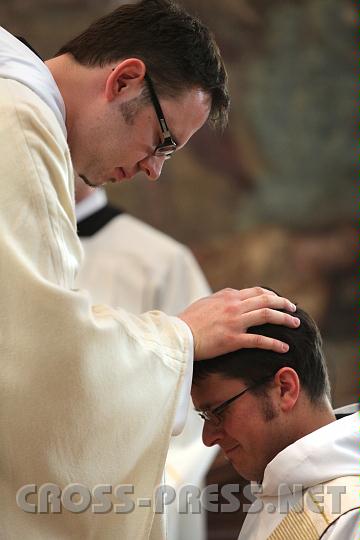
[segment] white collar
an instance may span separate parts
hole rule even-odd
[[[59,89],[49,69],[46,65],[34,52],[18,39],[3,28],[0,27],[0,77],[16,80],[30,89],[43,101],[49,106],[55,115],[60,125],[65,137],[67,136],[65,121],[66,113],[65,104]]]
[[[99,210],[103,208],[107,205],[107,197],[105,191],[100,188],[96,188],[91,194],[81,201],[77,203],[75,208],[76,218],[78,222],[85,219]]]

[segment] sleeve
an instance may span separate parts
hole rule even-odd
[[[322,540],[360,540],[360,516],[359,509],[355,509],[341,516],[335,523],[331,525],[322,537]]]
[[[195,301],[210,294],[210,289],[205,277],[192,253],[184,245],[179,245],[177,250],[170,262],[167,273],[160,287],[159,296],[159,308],[167,313],[176,314]],[[193,351],[190,360],[188,364],[182,386],[178,404],[173,428],[172,435],[178,435],[183,431],[188,413],[190,404],[190,396],[193,367]]]
[[[179,435],[183,431],[186,421],[189,409],[190,403],[190,397],[192,380],[194,356],[193,345],[189,351],[189,358],[185,372],[184,378],[181,387],[180,391],[179,400],[177,404],[175,417],[172,430],[172,435],[174,436]],[[193,337],[190,328],[184,323],[187,329],[189,335],[189,339],[192,344],[193,342]]]
[[[2,512],[14,521],[16,488],[31,481],[39,485],[51,481],[61,485],[76,481],[89,486],[105,482],[113,484],[132,483],[145,492],[160,481],[182,381],[192,346],[183,321],[156,311],[137,316],[105,306],[92,306],[89,294],[72,288],[81,253],[75,230],[71,189],[68,178],[72,170],[68,148],[52,113],[32,92],[13,81],[0,80],[0,146],[2,150],[0,194],[2,209],[0,217],[0,278],[2,286],[0,318],[0,428],[1,436],[0,455],[2,488]]]

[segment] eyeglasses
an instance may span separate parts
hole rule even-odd
[[[219,426],[222,422],[223,418],[221,416],[225,409],[231,405],[232,403],[243,395],[248,391],[257,387],[267,382],[273,378],[269,376],[263,379],[262,379],[253,385],[247,387],[237,394],[231,398],[225,401],[218,406],[212,409],[208,409],[197,412],[203,420],[208,422],[214,426]]]
[[[161,107],[158,99],[150,76],[146,72],[145,77],[149,90],[151,99],[157,115],[163,137],[163,141],[158,145],[156,147],[154,151],[154,155],[159,156],[165,156],[165,159],[169,159],[175,151],[177,147],[177,144],[174,140],[169,130]]]

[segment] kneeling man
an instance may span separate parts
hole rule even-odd
[[[256,498],[245,520],[239,539],[254,540],[352,540],[359,539],[359,418],[357,413],[336,421],[330,402],[330,386],[319,331],[311,317],[299,308],[295,314],[302,322],[296,330],[270,324],[251,328],[247,331],[278,339],[291,345],[288,353],[284,354],[258,349],[244,349],[202,362],[194,363],[192,397],[196,408],[204,420],[203,441],[208,446],[218,444],[240,475],[253,483],[252,490]]]

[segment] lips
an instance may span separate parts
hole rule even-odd
[[[230,459],[232,454],[238,449],[240,445],[238,444],[228,449],[223,449],[223,451],[228,458]]]
[[[123,168],[121,167],[116,167],[115,171],[116,175],[115,175],[117,180],[120,181],[121,181],[127,178],[126,174]]]

